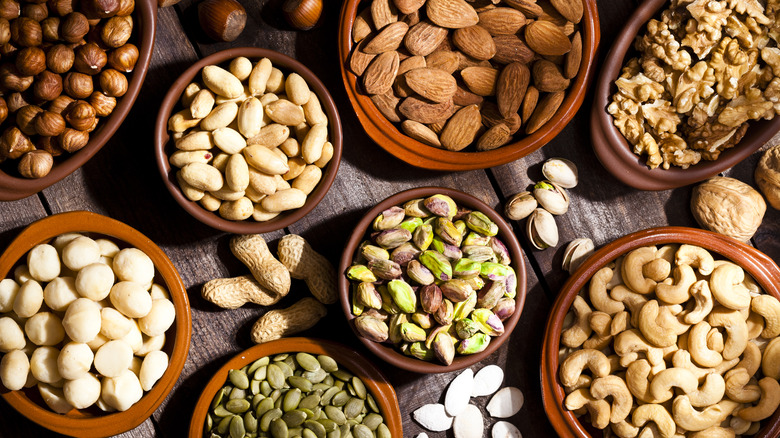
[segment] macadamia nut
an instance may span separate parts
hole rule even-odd
[[[165,334],[162,334],[152,337],[144,335],[142,336],[143,342],[139,349],[134,350],[134,353],[138,356],[145,357],[149,353],[155,351],[162,350],[165,344],[166,339]]]
[[[61,376],[66,379],[77,379],[81,377],[89,371],[93,363],[94,355],[92,351],[88,345],[83,343],[70,342],[63,347],[57,360],[57,364],[58,370]]]
[[[134,355],[129,368],[136,376],[139,376],[143,360],[142,358]]]
[[[154,265],[151,259],[141,250],[134,248],[125,248],[120,251],[114,256],[113,263],[113,268],[116,275],[121,281],[132,281],[144,286],[148,290],[152,283],[154,276]]]
[[[94,375],[90,373],[85,373],[82,377],[73,380],[69,380],[64,384],[63,389],[64,396],[68,403],[77,409],[84,409],[94,404],[100,396],[101,392],[101,384],[99,379]]]
[[[0,352],[6,353],[15,350],[20,350],[24,348],[26,343],[23,332],[19,325],[11,317],[2,317],[0,320]]]
[[[56,249],[52,245],[46,244],[39,244],[29,251],[27,257],[27,264],[30,275],[37,281],[46,282],[50,281],[59,276],[61,267],[60,263],[60,259]]]
[[[77,271],[90,264],[98,262],[101,256],[99,245],[91,238],[84,236],[74,238],[62,249],[62,261],[65,266],[72,270]]]
[[[134,353],[137,353],[143,346],[143,335],[138,326],[136,321],[132,319],[132,325],[130,330],[127,335],[122,338],[122,340],[130,345]]]
[[[139,379],[142,387],[144,391],[149,391],[165,372],[169,361],[168,356],[165,352],[159,351],[152,351],[144,359],[140,370]]]
[[[101,395],[106,404],[119,411],[124,411],[128,409],[142,397],[143,391],[138,377],[129,369],[124,369],[122,373],[115,377],[110,377],[103,379]]]
[[[151,286],[150,293],[152,300],[163,299],[170,299],[170,295],[165,287],[156,283]]]
[[[30,364],[27,356],[22,350],[14,350],[4,355],[0,361],[0,380],[7,390],[14,391],[19,390],[23,388],[27,380],[30,369]]]
[[[121,340],[112,340],[100,347],[95,354],[94,363],[95,369],[101,374],[108,377],[115,377],[120,375],[123,370],[127,370],[131,364],[133,355],[133,351],[130,345]]]
[[[150,295],[139,283],[132,281],[122,281],[115,284],[111,289],[109,297],[111,302],[114,307],[125,315],[131,318],[141,318],[147,315],[150,311],[152,307],[152,300]]]
[[[60,318],[49,312],[41,312],[34,315],[27,320],[25,324],[25,332],[29,340],[35,344],[41,346],[53,346],[59,344],[64,339],[65,333]]]
[[[20,287],[18,283],[12,279],[8,278],[6,279],[0,280],[0,313],[4,313],[9,312],[13,310],[13,304],[17,293]]]
[[[52,241],[51,245],[57,250],[58,254],[61,254],[65,246],[73,240],[78,237],[82,237],[84,235],[80,233],[65,233],[58,236]]]
[[[75,279],[72,277],[57,277],[46,285],[43,291],[44,295],[44,301],[48,307],[54,311],[63,311],[74,301],[80,297],[75,286]]]
[[[86,343],[93,352],[98,350],[101,346],[108,342],[109,340],[111,340],[99,332],[98,334],[95,338],[90,341]]]
[[[32,375],[40,382],[52,384],[59,382],[62,378],[58,370],[57,360],[60,352],[57,348],[46,346],[36,348],[30,359],[30,367]]]
[[[100,333],[110,339],[120,339],[127,335],[132,328],[133,322],[115,309],[110,307],[105,307],[101,309],[101,326]]]
[[[108,239],[96,239],[95,241],[98,245],[100,249],[100,253],[102,257],[112,258],[116,256],[120,249],[117,244],[112,241]]]
[[[27,281],[33,279],[30,273],[27,265],[19,265],[14,271],[14,278],[18,285],[22,285]]]
[[[98,335],[101,323],[100,306],[92,300],[85,298],[79,298],[72,303],[68,308],[62,322],[64,328],[69,338],[74,341],[85,343],[90,341]]]
[[[61,414],[65,414],[71,411],[74,407],[66,400],[62,389],[43,383],[39,383],[38,386],[39,392],[45,403],[55,412]]]
[[[152,300],[152,307],[148,314],[138,320],[138,324],[141,331],[148,336],[157,336],[165,333],[172,324],[175,318],[175,308],[172,302],[166,299]]]
[[[82,297],[88,298],[94,301],[100,301],[108,296],[115,280],[114,272],[111,267],[102,263],[98,262],[87,265],[78,272],[75,282],[75,288]]]
[[[21,286],[14,300],[13,309],[18,316],[24,318],[29,318],[39,311],[44,299],[42,286],[36,280],[28,280]]]

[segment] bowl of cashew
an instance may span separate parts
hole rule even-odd
[[[680,227],[664,227],[639,231],[611,242],[592,255],[564,284],[547,321],[543,345],[541,370],[543,403],[549,418],[560,437],[729,437],[742,436],[775,437],[780,435],[780,383],[780,269],[772,259],[754,248],[727,237],[702,230]]]

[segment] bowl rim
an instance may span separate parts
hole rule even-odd
[[[611,174],[626,185],[642,190],[665,190],[685,186],[712,177],[742,161],[760,148],[780,130],[780,116],[771,120],[751,121],[745,136],[737,145],[722,152],[719,158],[714,161],[702,160],[697,164],[685,169],[673,166],[669,169],[658,168],[650,169],[645,163],[646,157],[634,154],[631,146],[612,122],[613,118],[606,110],[610,102],[612,85],[619,76],[627,56],[631,51],[635,35],[642,30],[647,22],[656,15],[659,10],[668,4],[667,0],[647,0],[636,9],[617,36],[604,61],[596,80],[594,97],[590,120],[592,146],[598,160]],[[761,128],[761,132],[756,134],[757,128]]]
[[[199,221],[218,230],[239,234],[265,233],[281,229],[294,223],[312,211],[326,195],[335,179],[341,161],[343,138],[342,125],[335,102],[322,81],[302,63],[282,53],[268,49],[256,47],[237,47],[216,52],[201,59],[185,70],[170,87],[161,104],[154,127],[155,157],[159,172],[168,191],[182,208]],[[242,221],[229,221],[212,212],[207,211],[196,202],[191,201],[184,196],[176,183],[175,169],[169,164],[167,151],[170,139],[167,129],[167,121],[178,104],[181,93],[206,65],[218,65],[239,56],[250,58],[260,58],[267,57],[275,66],[300,74],[317,95],[328,118],[329,138],[334,148],[333,157],[323,170],[322,178],[313,191],[309,194],[303,207],[283,213],[269,221],[259,222],[249,219]]]
[[[495,210],[479,199],[469,194],[449,188],[428,186],[410,189],[392,195],[382,201],[368,211],[355,226],[341,256],[338,275],[338,287],[341,307],[352,331],[365,347],[381,359],[399,368],[418,373],[444,373],[462,369],[482,361],[503,345],[510,337],[521,316],[527,293],[527,275],[524,256],[518,240],[512,231],[512,227]],[[458,205],[481,211],[499,226],[499,235],[512,256],[512,265],[517,277],[516,311],[504,323],[505,333],[493,339],[484,351],[470,355],[456,355],[451,365],[429,362],[406,356],[395,350],[391,344],[374,342],[360,335],[352,322],[356,317],[351,313],[350,283],[345,274],[352,262],[355,250],[364,238],[374,218],[385,209],[416,198],[431,196],[435,194],[444,194],[454,199]]]
[[[482,169],[493,167],[516,160],[529,154],[542,147],[554,138],[573,118],[582,104],[594,74],[594,62],[600,39],[600,27],[595,0],[583,0],[585,13],[580,23],[583,40],[583,52],[579,70],[562,103],[555,115],[537,131],[515,142],[490,151],[478,152],[456,152],[430,146],[406,136],[391,122],[380,113],[368,96],[359,92],[357,88],[357,76],[348,69],[349,59],[353,45],[351,31],[360,0],[347,0],[343,5],[340,16],[338,41],[340,66],[343,82],[351,105],[365,131],[373,141],[390,154],[407,163],[420,168],[451,171]]]
[[[137,0],[135,10],[133,14],[138,27],[138,34],[137,46],[139,50],[139,58],[128,85],[128,90],[118,101],[117,106],[111,114],[90,137],[89,142],[84,147],[61,162],[54,165],[48,175],[37,179],[30,179],[14,176],[0,170],[0,201],[15,201],[32,195],[41,191],[65,178],[83,165],[100,150],[111,138],[130,112],[139,93],[149,68],[155,40],[157,2],[153,0]]]
[[[144,251],[152,260],[157,271],[163,279],[177,312],[174,324],[176,332],[168,368],[152,389],[144,394],[140,401],[124,412],[115,412],[97,416],[88,416],[76,410],[74,416],[58,414],[33,402],[21,391],[3,392],[2,396],[13,408],[32,421],[54,432],[81,437],[104,437],[118,434],[131,430],[150,417],[168,395],[177,381],[187,359],[191,335],[191,317],[188,296],[180,275],[166,254],[146,236],[123,222],[90,211],[74,211],[52,215],[34,222],[23,230],[0,256],[0,278],[6,278],[13,266],[34,246],[67,232],[79,232],[96,233],[111,237]]]
[[[257,359],[276,354],[296,352],[305,352],[311,354],[325,354],[330,356],[357,376],[361,378],[377,402],[393,437],[403,437],[403,422],[398,401],[394,388],[381,371],[354,349],[336,342],[317,338],[289,337],[256,345],[235,355],[222,366],[212,377],[203,389],[192,414],[188,437],[193,438],[202,438],[206,415],[214,396],[227,380],[230,369],[239,369]]]
[[[766,292],[780,299],[780,269],[771,258],[754,248],[731,238],[712,232],[693,228],[668,226],[642,230],[621,237],[605,245],[588,258],[568,279],[558,294],[552,307],[546,324],[542,346],[540,371],[543,405],[549,419],[559,436],[566,438],[578,437],[586,438],[591,436],[571,411],[565,410],[562,405],[565,393],[558,381],[558,352],[563,320],[574,299],[595,273],[608,263],[634,249],[649,245],[658,245],[670,243],[697,245],[726,259],[732,260],[752,275]],[[764,426],[764,436],[777,436],[780,431],[780,409],[771,416],[770,427]]]

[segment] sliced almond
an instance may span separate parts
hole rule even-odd
[[[487,30],[492,36],[501,35],[512,35],[517,33],[526,23],[526,17],[520,12],[512,8],[502,7],[498,7],[493,9],[479,13],[479,25]]]
[[[439,51],[435,51],[427,56],[426,57],[426,66],[432,68],[436,68],[447,72],[451,74],[458,70],[458,58],[456,54],[450,51],[441,50]]]
[[[565,56],[563,67],[563,74],[565,78],[572,79],[577,75],[580,67],[582,56],[582,39],[581,34],[579,31],[573,35],[571,40],[572,46],[570,51]]]
[[[398,53],[394,51],[383,53],[375,58],[367,68],[363,76],[363,83],[366,93],[371,94],[383,94],[389,92],[391,89],[400,63]]]
[[[425,124],[442,122],[450,118],[455,112],[455,108],[452,101],[434,104],[414,97],[407,97],[401,103],[399,107],[399,112],[406,118]]]
[[[441,143],[436,133],[428,127],[418,122],[411,120],[405,120],[401,125],[402,130],[410,137],[423,143],[435,147],[441,147]]]
[[[479,370],[474,377],[474,384],[472,393],[472,397],[484,396],[489,395],[495,392],[500,388],[504,378],[504,373],[502,368],[496,365],[488,365]]]
[[[528,18],[537,18],[542,15],[543,11],[541,6],[537,5],[535,0],[503,0],[507,5],[521,12]]]
[[[357,45],[353,50],[350,57],[350,70],[357,75],[360,76],[364,73],[367,67],[376,56],[376,54],[366,54],[363,50],[368,40],[363,39]]]
[[[420,95],[434,102],[444,102],[452,99],[457,87],[455,78],[450,74],[442,70],[429,68],[419,68],[408,71],[405,75],[406,84],[413,90]]]
[[[393,0],[393,2],[399,11],[404,14],[411,14],[417,11],[425,2],[425,0]]]
[[[533,82],[535,87],[542,92],[551,92],[564,91],[570,85],[570,80],[564,77],[559,67],[553,63],[545,59],[540,59],[533,64],[532,71]]]
[[[534,57],[534,53],[520,38],[515,35],[499,35],[492,38],[497,51],[491,60],[503,64],[508,64],[514,62],[519,62],[525,64],[530,63]]]
[[[481,96],[490,96],[495,95],[496,89],[496,83],[499,71],[497,69],[489,67],[469,67],[461,70],[461,77],[471,92]]]
[[[367,37],[373,30],[373,22],[371,16],[371,8],[366,8],[358,14],[353,22],[352,33],[353,42],[358,43]]]
[[[373,0],[370,8],[372,21],[376,29],[381,29],[390,24],[398,21],[398,10],[392,2],[391,0]]]
[[[578,23],[581,21],[583,14],[583,5],[582,0],[550,0],[553,7],[563,16],[569,21],[574,23]]]
[[[529,47],[537,53],[543,55],[563,55],[571,50],[571,42],[565,34],[554,24],[548,21],[539,20],[532,23],[527,26],[525,32],[525,40]]]
[[[454,105],[465,106],[474,104],[481,105],[484,99],[480,96],[470,92],[458,85],[456,91],[452,97]]]
[[[446,413],[444,405],[440,404],[426,404],[414,411],[413,414],[414,419],[423,427],[429,431],[438,432],[449,430],[452,426],[454,418]]]
[[[371,99],[381,113],[391,122],[401,122],[401,116],[398,110],[398,106],[401,100],[391,92],[388,92],[383,94],[376,94],[371,96]]]
[[[525,129],[527,134],[531,134],[536,131],[551,119],[557,111],[564,99],[565,93],[561,91],[561,92],[552,93],[548,94],[540,100],[534,112],[528,121]]]
[[[472,370],[467,368],[452,380],[445,395],[445,402],[444,404],[447,414],[451,416],[457,416],[467,408],[473,389],[473,380],[474,374]]]
[[[496,91],[497,103],[499,111],[503,117],[508,117],[512,114],[517,113],[521,105],[530,81],[530,72],[527,66],[518,62],[507,65],[501,72],[496,87]]]
[[[385,27],[373,38],[367,43],[363,49],[364,52],[370,54],[378,54],[396,50],[400,45],[409,28],[407,24],[402,22],[396,22],[390,24]]]
[[[534,111],[538,102],[540,92],[533,86],[529,86],[526,92],[525,99],[524,97],[521,112],[521,120],[529,120]]]
[[[455,438],[465,438],[482,437],[484,432],[484,420],[482,414],[479,408],[470,404],[453,420],[453,430]]]
[[[488,60],[494,56],[496,52],[495,44],[489,32],[479,25],[476,25],[454,30],[452,39],[454,45],[467,55],[479,60]]]
[[[470,145],[474,140],[482,124],[480,111],[478,105],[469,105],[459,110],[449,119],[440,136],[441,145],[448,150],[455,151],[459,151]],[[454,413],[449,408],[448,406],[448,413]]]
[[[477,142],[477,151],[487,151],[495,149],[508,143],[513,138],[506,124],[502,123],[498,123],[487,130],[481,135]]]
[[[486,408],[486,409],[492,417],[501,418],[507,418],[512,416],[519,412],[524,403],[524,397],[522,392],[519,388],[513,387],[505,387],[498,391],[491,399]]]
[[[479,20],[478,15],[472,6],[463,0],[428,0],[426,4],[426,10],[428,18],[437,25],[448,28],[455,29],[476,25]]]
[[[433,52],[447,37],[448,30],[427,21],[421,21],[410,28],[404,38],[404,45],[411,54],[416,55],[426,56]]]

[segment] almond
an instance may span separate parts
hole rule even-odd
[[[404,98],[417,94],[412,88],[408,86],[405,75],[398,75],[395,79],[393,86],[394,93],[400,98]]]
[[[439,122],[426,125],[431,130],[438,135],[440,135],[443,130],[444,126],[444,125],[446,121],[442,122]]]
[[[516,62],[508,65],[502,70],[497,83],[496,88],[497,105],[502,116],[506,118],[518,111],[521,105],[530,81],[530,72],[527,66]]]
[[[350,70],[360,77],[364,72],[367,67],[376,56],[375,54],[368,54],[362,51],[367,41],[364,39],[359,42],[353,50],[350,59]]]
[[[462,70],[469,67],[473,67],[477,66],[482,67],[492,67],[492,65],[489,61],[485,60],[477,60],[459,51],[453,51],[458,58],[458,70]]]
[[[354,21],[352,29],[352,37],[354,42],[357,43],[361,41],[369,35],[373,30],[372,25],[371,12],[370,8],[365,8],[361,13],[357,15]]]
[[[525,40],[529,47],[537,53],[543,55],[562,55],[570,51],[571,47],[571,43],[567,36],[553,23],[546,21],[536,21],[526,26],[525,32]]]
[[[427,56],[426,57],[426,66],[430,68],[436,68],[447,72],[451,74],[458,70],[458,57],[454,52],[441,50],[442,51],[436,51]]]
[[[467,55],[479,60],[488,60],[494,56],[496,52],[496,48],[491,35],[488,31],[477,25],[466,27],[455,30],[453,34],[453,44]]]
[[[389,24],[398,21],[398,11],[394,4],[391,3],[391,0],[373,0],[370,7],[372,20],[375,28],[378,29],[382,29]]]
[[[565,55],[563,67],[563,74],[565,78],[572,79],[577,75],[580,67],[582,56],[582,42],[581,33],[577,31],[571,39],[572,45],[571,50]]]
[[[397,70],[397,75],[402,75],[407,72],[414,69],[419,68],[423,68],[427,66],[426,59],[421,56],[412,56],[400,62],[398,72]]]
[[[402,130],[410,137],[425,144],[435,147],[441,147],[441,144],[437,134],[432,130],[426,126],[418,122],[411,120],[405,120],[401,125]]]
[[[557,111],[563,101],[565,93],[561,91],[559,92],[548,94],[540,100],[533,114],[527,122],[525,129],[527,134],[531,134],[540,128],[552,118]]]
[[[403,17],[398,17],[404,22],[411,27],[413,26],[421,21],[420,16],[419,10],[418,10],[408,14],[401,16]]]
[[[400,45],[409,28],[407,24],[402,22],[396,22],[388,25],[384,28],[370,41],[366,45],[363,50],[365,52],[369,54],[378,54],[396,50]]]
[[[422,21],[411,27],[404,38],[404,45],[411,54],[416,55],[426,56],[431,53],[447,38],[448,30],[426,21]]]
[[[404,14],[411,14],[419,9],[425,2],[425,0],[393,0],[393,2],[399,11]]]
[[[578,23],[581,21],[583,14],[583,5],[581,0],[550,0],[553,7],[564,17],[569,21],[574,23]]]
[[[461,77],[471,92],[481,96],[490,96],[495,95],[496,89],[496,82],[498,75],[498,70],[490,67],[469,67],[461,70]]]
[[[390,92],[383,94],[376,94],[371,96],[371,99],[381,113],[391,122],[401,122],[401,116],[398,110],[398,106],[401,100]]]
[[[448,150],[455,151],[459,151],[471,144],[474,140],[482,124],[480,111],[478,105],[469,105],[461,109],[452,116],[446,124],[441,134],[440,139],[442,146]]]
[[[530,118],[534,111],[538,102],[539,98],[539,91],[533,86],[529,86],[526,92],[525,99],[524,97],[522,106],[521,115],[521,119],[526,121]]]
[[[545,59],[540,59],[533,64],[532,71],[532,75],[535,87],[542,92],[552,92],[563,91],[568,87],[570,83],[569,79],[564,78],[558,66],[551,62]]]
[[[526,23],[526,19],[525,15],[516,9],[504,7],[498,7],[493,9],[482,12],[478,14],[479,18],[479,25],[486,29],[492,36],[501,35],[512,35],[517,33]]]
[[[486,130],[478,140],[476,146],[478,151],[487,151],[495,149],[504,145],[510,141],[512,137],[506,124],[502,123],[499,123]]]
[[[499,35],[492,38],[496,47],[496,53],[491,60],[503,64],[508,64],[514,62],[519,62],[525,64],[530,63],[535,54],[522,40],[515,35]]]
[[[503,0],[507,5],[519,11],[524,14],[528,18],[537,18],[542,15],[543,11],[541,7],[537,5],[535,0]]]
[[[466,90],[460,86],[458,86],[453,96],[453,104],[461,106],[465,106],[474,104],[481,105],[484,99],[480,96],[470,92]]]
[[[481,109],[483,125],[488,128],[500,123],[504,124],[510,129],[510,134],[514,135],[519,129],[521,125],[521,118],[517,113],[513,113],[510,117],[504,118],[500,113],[496,104],[486,100],[483,104]]]
[[[448,119],[456,112],[452,101],[433,104],[414,97],[408,97],[400,103],[399,110],[404,117],[424,124],[428,124],[442,122]]]
[[[447,28],[456,29],[475,25],[479,22],[479,17],[474,8],[463,0],[428,0],[426,4],[426,10],[428,18],[437,25]]]
[[[399,57],[397,52],[393,51],[383,53],[375,58],[366,69],[363,78],[363,83],[366,94],[384,94],[391,90],[399,65]]]
[[[420,68],[408,71],[405,75],[406,83],[410,88],[420,95],[431,101],[439,103],[451,100],[457,88],[456,81],[452,75],[442,70],[429,68]]]

